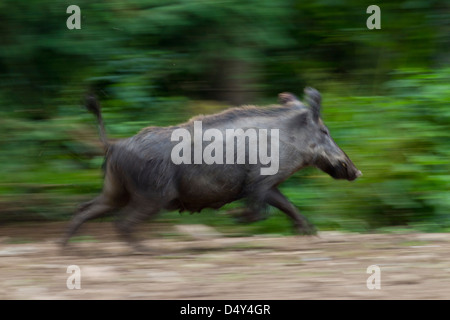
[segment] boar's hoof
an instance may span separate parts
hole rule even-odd
[[[301,225],[295,226],[295,230],[297,234],[302,235],[317,235],[317,230],[314,225],[309,224],[307,225]]]

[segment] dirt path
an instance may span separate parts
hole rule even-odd
[[[213,232],[203,226],[173,229],[171,237],[149,237],[143,242],[152,249],[152,253],[143,255],[132,254],[130,248],[117,239],[109,223],[91,223],[82,234],[102,234],[98,237],[78,237],[81,241],[72,243],[71,248],[63,252],[53,243],[64,225],[52,223],[17,227],[5,226],[0,227],[0,299],[450,299],[450,234],[348,234],[336,232],[322,232],[319,237],[270,237],[266,236],[242,237],[229,237]],[[78,265],[81,271],[81,290],[68,290],[66,283],[69,276],[66,269],[70,265]],[[378,265],[380,269],[381,290],[368,290],[366,282],[369,276],[366,269],[372,265]]]

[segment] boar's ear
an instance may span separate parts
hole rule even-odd
[[[278,99],[280,104],[283,105],[287,105],[291,103],[294,103],[299,102],[296,96],[293,94],[289,92],[285,92],[278,94]]]
[[[318,121],[319,117],[320,117],[321,101],[321,96],[319,92],[315,89],[310,87],[306,87],[304,91],[306,96],[305,95],[306,100],[310,107],[312,111],[314,121]]]

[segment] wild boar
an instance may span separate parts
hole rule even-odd
[[[316,89],[305,88],[307,106],[290,93],[279,94],[279,104],[266,107],[247,106],[232,108],[217,114],[195,117],[180,125],[167,127],[147,127],[134,136],[114,142],[109,141],[106,136],[99,103],[92,95],[87,98],[86,107],[95,114],[99,125],[100,138],[105,148],[105,173],[103,189],[99,196],[81,206],[75,214],[62,241],[63,246],[85,221],[107,214],[119,209],[123,210],[122,218],[116,223],[119,233],[139,250],[139,245],[132,235],[136,225],[163,210],[174,210],[196,212],[206,208],[219,208],[228,203],[241,199],[247,200],[244,215],[250,220],[256,220],[267,205],[277,208],[290,217],[297,232],[301,234],[314,234],[315,229],[286,198],[278,189],[279,185],[297,171],[313,165],[336,179],[354,180],[362,174],[331,137],[327,128],[320,117],[321,95]]]

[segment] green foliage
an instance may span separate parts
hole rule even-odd
[[[67,219],[79,202],[89,199],[101,190],[103,157],[92,116],[81,107],[84,94],[90,89],[95,90],[102,101],[105,121],[109,136],[115,138],[126,137],[149,125],[165,126],[179,123],[199,113],[213,113],[234,104],[255,103],[274,103],[278,92],[289,91],[300,94],[305,85],[316,87],[324,94],[323,117],[334,138],[365,175],[353,183],[333,180],[313,167],[298,173],[282,185],[283,192],[321,229],[341,229],[364,231],[401,225],[430,231],[450,229],[449,120],[450,89],[448,3],[441,1],[409,0],[380,2],[382,22],[380,30],[368,30],[366,8],[373,3],[357,1],[305,1],[289,0],[213,1],[187,0],[77,1],[82,13],[81,30],[67,30],[66,25],[68,1],[31,1],[3,0],[0,4],[0,160],[0,221],[40,219]],[[250,227],[251,232],[285,233],[289,223],[281,213],[272,210],[271,218]],[[227,217],[210,212],[206,222],[213,225],[226,224]],[[190,216],[179,217],[171,213],[166,219],[189,222]]]

